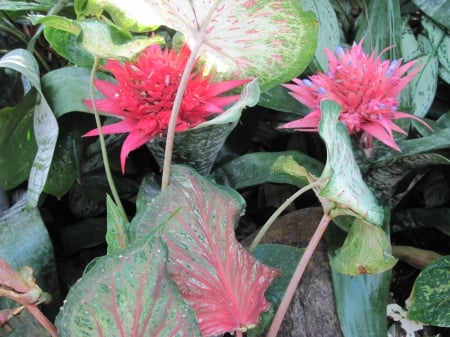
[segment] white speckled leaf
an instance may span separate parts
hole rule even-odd
[[[413,287],[411,298],[411,306],[408,314],[408,318],[430,325],[446,327],[450,327],[450,264],[450,256],[443,256],[431,262],[431,263],[424,268],[417,278]]]
[[[171,276],[180,289],[184,299],[191,305],[197,316],[201,332],[204,337],[222,335],[223,333],[252,328],[258,323],[260,314],[268,309],[270,305],[264,297],[264,293],[278,273],[275,269],[261,264],[236,240],[234,229],[244,206],[243,198],[233,189],[214,184],[188,167],[174,165],[170,183],[167,189],[138,212],[131,225],[131,243],[160,225],[163,238],[167,244],[169,251],[168,271]],[[139,199],[146,197],[141,192]]]
[[[312,12],[302,12],[298,1],[242,0],[146,0],[160,20],[154,24],[168,26],[184,34],[190,47],[201,46],[199,54],[207,63],[216,66],[220,73],[236,76],[242,78],[257,77],[263,91],[278,84],[285,82],[300,74],[307,66],[313,57],[316,45],[318,25],[315,16]]]
[[[352,148],[349,136],[345,127],[338,119],[342,108],[336,103],[329,100],[321,102],[322,119],[319,126],[319,132],[326,144],[327,150],[327,162],[321,178],[327,178],[327,182],[320,192],[320,197],[336,203],[336,207],[343,212],[350,210],[357,216],[364,218],[370,223],[379,226],[383,223],[383,209],[378,205],[377,201],[365,183],[354,157]]]
[[[200,337],[195,317],[190,309],[183,301],[176,287],[167,274],[166,265],[167,254],[166,249],[158,235],[154,235],[150,238],[143,239],[126,249],[110,255],[98,258],[78,282],[72,286],[64,304],[56,320],[59,337],[138,337],[142,336],[163,337]]]

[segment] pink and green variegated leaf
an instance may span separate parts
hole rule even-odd
[[[94,261],[79,281],[71,288],[64,305],[57,317],[56,322],[59,337],[139,337],[200,336],[194,313],[182,299],[178,290],[167,273],[166,267],[167,255],[167,247],[163,244],[160,235],[149,235],[122,251],[102,257]]]
[[[225,77],[247,78],[256,77],[263,91],[289,80],[303,72],[313,58],[317,41],[317,33],[318,25],[314,12],[305,12],[301,10],[300,1],[282,0],[277,1],[269,0],[194,0],[145,0],[153,10],[152,17],[159,17],[160,21],[153,24],[168,26],[184,34],[188,44],[194,50],[199,46],[199,56]]]
[[[234,229],[244,206],[243,198],[234,190],[216,185],[199,175],[193,170],[183,166],[174,166],[169,187],[152,202],[146,203],[140,202],[141,208],[131,225],[132,229],[131,239],[140,237],[156,226],[161,225],[163,237],[169,249],[169,273],[182,292],[183,298],[189,303],[196,313],[200,329],[204,337],[220,335],[224,333],[239,330],[244,331],[258,324],[260,314],[269,309],[270,305],[264,297],[264,293],[278,273],[275,269],[261,264],[244,249],[235,238]],[[145,192],[138,198],[146,200]]]

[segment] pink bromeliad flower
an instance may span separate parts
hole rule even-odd
[[[129,133],[122,146],[120,158],[123,173],[126,159],[129,153],[159,135],[164,134],[167,130],[173,104],[182,74],[190,54],[189,48],[185,45],[178,54],[173,50],[162,50],[160,46],[154,45],[145,50],[135,61],[122,63],[115,60],[109,60],[102,69],[109,71],[115,78],[117,83],[100,80],[95,81],[96,88],[106,97],[95,102],[98,110],[121,119],[121,121],[101,127],[104,134]],[[176,126],[176,131],[184,131],[192,128],[218,114],[222,113],[225,106],[238,100],[240,95],[218,96],[221,94],[245,84],[249,80],[233,80],[221,82],[211,82],[211,76],[203,76],[198,73],[191,73],[184,95]],[[84,136],[98,136],[98,129],[93,129]],[[92,100],[85,100],[87,104],[92,108]]]
[[[284,86],[291,90],[291,95],[300,102],[313,110],[303,118],[284,124],[281,128],[292,128],[302,131],[317,131],[321,117],[320,104],[321,100],[330,99],[341,105],[342,111],[339,119],[344,123],[350,134],[360,134],[360,142],[367,154],[371,153],[373,136],[393,149],[400,151],[399,147],[396,143],[392,132],[407,133],[392,121],[403,118],[411,118],[420,122],[429,128],[427,124],[411,114],[398,111],[399,105],[398,96],[418,72],[420,67],[416,68],[406,75],[405,74],[417,61],[411,61],[401,66],[401,60],[383,61],[373,53],[369,56],[363,52],[362,41],[358,44],[354,44],[350,50],[345,51],[339,47],[337,51],[337,57],[327,49],[325,51],[329,60],[329,68],[327,73],[318,73],[304,80],[294,79],[294,84],[288,84]]]

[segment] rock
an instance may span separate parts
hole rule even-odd
[[[325,245],[320,243],[308,266],[292,301],[278,334],[279,337],[343,337],[335,307],[329,265]],[[274,243],[301,247],[305,247],[322,217],[323,212],[321,208],[305,208],[290,213],[279,218],[265,235],[261,243]],[[245,239],[243,245],[249,245],[254,237]]]

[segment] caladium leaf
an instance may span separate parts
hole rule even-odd
[[[170,183],[167,189],[152,202],[146,204],[137,214],[131,225],[131,242],[145,234],[155,226],[161,225],[162,235],[169,248],[169,258],[168,271],[180,289],[184,298],[192,307],[196,313],[202,336],[214,336],[237,330],[245,331],[258,323],[260,314],[268,309],[270,305],[264,297],[264,292],[278,273],[275,269],[263,265],[248,253],[235,239],[234,228],[244,206],[243,198],[232,189],[218,186],[203,178],[193,170],[183,166],[174,166]],[[141,193],[140,198],[146,198]]]
[[[150,18],[155,15],[160,19],[152,24],[159,25],[164,25],[183,33],[191,49],[195,50],[200,47],[199,54],[207,63],[214,67],[225,76],[230,76],[242,78],[257,77],[263,91],[289,80],[303,72],[310,62],[314,54],[317,38],[317,24],[315,16],[312,12],[305,12],[301,10],[299,1],[279,1],[275,2],[270,0],[248,1],[209,0],[203,1],[177,0],[146,0],[153,12],[148,14]]]
[[[373,225],[382,226],[384,214],[382,208],[378,205],[377,201],[363,180],[361,173],[354,157],[352,148],[349,136],[345,127],[338,119],[341,111],[341,107],[333,101],[328,100],[321,102],[322,118],[319,127],[319,133],[325,142],[327,149],[327,162],[320,179],[325,181],[318,196],[333,204],[325,207],[335,208],[337,215],[352,215],[363,218]],[[325,211],[330,211],[330,209],[325,209]]]
[[[150,336],[154,337],[163,336],[200,336],[193,312],[183,301],[178,291],[168,275],[166,268],[167,251],[159,235],[150,234],[130,247],[120,252],[99,258],[84,275],[70,290],[63,308],[56,318],[56,323],[59,337],[113,337],[126,336],[133,337]]]

